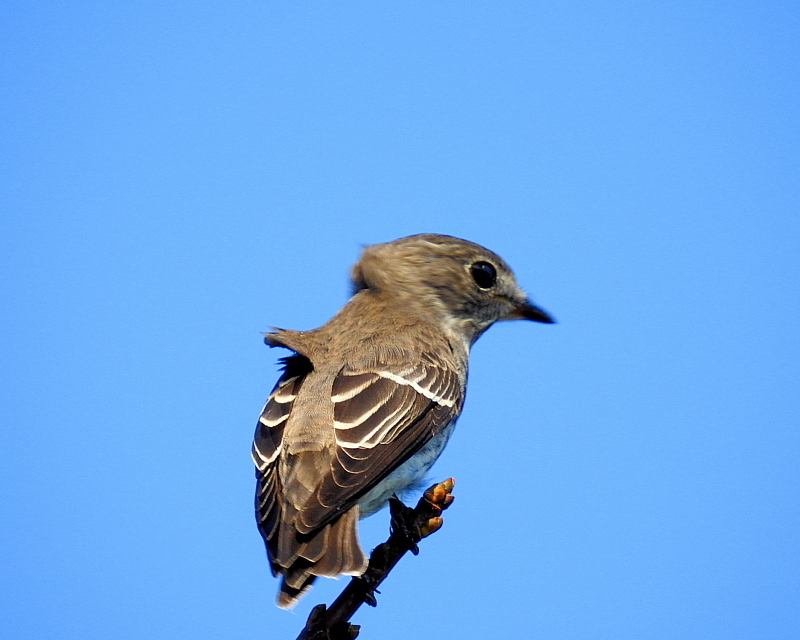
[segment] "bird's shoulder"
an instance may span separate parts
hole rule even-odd
[[[315,338],[327,345],[331,356],[344,364],[347,369],[403,366],[415,361],[424,361],[433,366],[457,371],[465,366],[467,354],[458,345],[453,343],[449,334],[437,319],[390,298],[386,299],[368,292],[361,292],[352,298],[350,302],[327,323],[315,331]]]
[[[416,313],[401,305],[362,292],[354,296],[337,314],[321,327],[306,331],[279,329],[265,336],[266,344],[287,348],[305,357],[312,363],[315,374],[324,377],[335,377],[340,371],[353,372],[383,369],[389,370],[404,369],[411,363],[423,363],[427,366],[458,373],[466,370],[468,353],[435,319]]]

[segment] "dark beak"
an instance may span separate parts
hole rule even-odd
[[[539,307],[535,305],[529,300],[525,301],[517,305],[515,309],[506,317],[509,319],[525,319],[543,323],[551,324],[555,323],[553,317]]]

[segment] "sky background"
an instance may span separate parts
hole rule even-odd
[[[791,2],[164,2],[8,2],[0,12],[0,262],[2,273],[3,426],[0,435],[0,633],[7,639],[294,639],[313,604],[332,601],[345,582],[321,580],[292,614],[273,606],[276,589],[252,515],[253,473],[249,452],[255,422],[285,352],[265,348],[259,333],[275,326],[307,330],[326,322],[348,298],[348,273],[362,246],[420,232],[450,233],[482,244],[504,256],[528,291],[560,324],[505,323],[492,328],[474,347],[466,410],[431,479],[457,477],[456,500],[441,531],[423,542],[421,555],[404,559],[383,585],[378,607],[357,613],[362,638],[729,639],[800,638],[800,343],[796,326],[800,305],[800,6]],[[386,537],[388,515],[383,512],[361,523],[367,549]]]

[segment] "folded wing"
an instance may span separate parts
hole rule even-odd
[[[260,532],[266,543],[273,573],[285,575],[278,604],[290,607],[318,575],[332,576],[363,571],[367,563],[358,543],[356,526],[359,511],[352,509],[363,496],[440,432],[457,416],[463,403],[463,389],[460,379],[452,368],[428,355],[419,358],[414,365],[346,366],[333,380],[331,391],[335,444],[327,452],[295,456],[282,455],[285,426],[306,376],[313,370],[312,362],[298,354],[285,359],[285,370],[264,408],[256,432],[253,454],[257,467],[256,513]],[[294,486],[301,477],[303,486]],[[308,490],[311,477],[314,487]],[[288,468],[290,475],[282,479]]]
[[[301,511],[295,526],[302,533],[309,533],[331,521],[350,508],[365,494],[426,444],[457,416],[463,403],[463,394],[457,373],[428,357],[409,367],[376,367],[366,370],[355,368],[343,369],[334,381],[332,391],[336,445],[329,472],[322,478],[317,490]]]

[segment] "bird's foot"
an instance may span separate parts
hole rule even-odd
[[[452,477],[443,482],[432,486],[425,492],[415,508],[406,507],[396,496],[390,497],[391,527],[392,534],[404,540],[412,554],[419,554],[418,542],[441,528],[443,521],[441,517],[442,511],[450,506],[454,499],[452,492],[455,482]]]
[[[390,529],[391,535],[401,539],[406,545],[409,550],[415,555],[419,555],[419,549],[417,543],[422,538],[419,528],[416,510],[407,506],[396,496],[392,496],[389,500],[391,519]]]

